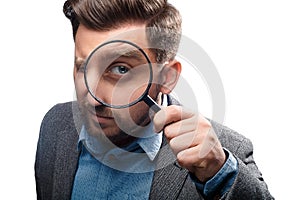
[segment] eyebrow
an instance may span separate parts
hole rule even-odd
[[[122,57],[131,58],[135,59],[139,61],[147,61],[146,58],[147,54],[145,52],[145,56],[140,50],[136,49],[119,49],[115,50],[106,54],[105,57],[108,58],[115,58]]]
[[[125,48],[121,48],[119,49],[115,49],[112,51],[107,52],[109,53],[104,54],[105,59],[110,59],[122,57],[128,58],[132,58],[137,60],[138,61],[145,61],[147,62],[146,56],[150,59],[146,53],[147,52],[143,52],[146,54],[144,55],[141,50],[137,49]],[[85,58],[75,56],[74,62],[75,66],[79,67],[80,66],[84,63],[89,56]]]

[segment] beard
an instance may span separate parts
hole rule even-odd
[[[110,142],[120,147],[126,146],[138,138],[143,131],[143,127],[145,127],[150,121],[149,112],[149,108],[144,102],[140,102],[135,105],[128,108],[120,109],[114,109],[101,105],[93,106],[83,99],[82,101],[79,101],[79,107],[85,127],[88,133],[102,141]],[[102,123],[97,120],[98,115],[110,120],[108,120]]]

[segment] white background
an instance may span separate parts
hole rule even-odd
[[[262,172],[272,194],[278,199],[295,199],[297,195],[298,164],[299,155],[298,132],[300,105],[299,85],[300,49],[300,17],[299,6],[296,0],[257,0],[247,1],[243,0],[209,1],[191,0],[187,1],[171,0],[181,11],[184,19],[183,34],[198,43],[207,53],[213,61],[219,72],[225,89],[226,99],[226,117],[224,124],[250,138],[254,145],[254,154],[257,164]],[[0,51],[1,61],[1,75],[0,79],[1,95],[0,113],[1,121],[1,132],[0,199],[35,199],[34,164],[36,146],[40,123],[47,110],[57,103],[73,100],[74,92],[72,78],[73,56],[73,44],[70,24],[64,17],[62,10],[63,0],[50,1],[30,0],[24,1],[19,0],[2,2],[0,15],[1,19]]]

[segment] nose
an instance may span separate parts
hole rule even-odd
[[[96,100],[96,98],[95,94],[91,94],[89,91],[87,94],[87,100],[89,104],[95,107],[98,106],[102,105],[102,103],[100,101]]]
[[[87,98],[90,105],[97,106],[103,105],[104,104],[100,102],[105,102],[107,104],[111,104],[111,93],[113,90],[113,89],[110,84],[107,84],[103,82],[100,82],[103,84],[99,84],[93,89],[95,90],[91,90],[91,88],[89,88],[90,90],[88,91]]]

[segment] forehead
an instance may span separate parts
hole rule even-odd
[[[105,42],[112,40],[126,40],[136,44],[142,48],[147,48],[148,44],[146,36],[145,27],[145,25],[132,25],[128,24],[130,25],[125,25],[117,29],[114,29],[110,31],[101,31],[93,30],[89,29],[82,25],[79,26],[75,39],[75,56],[77,57],[86,58],[96,47]]]

